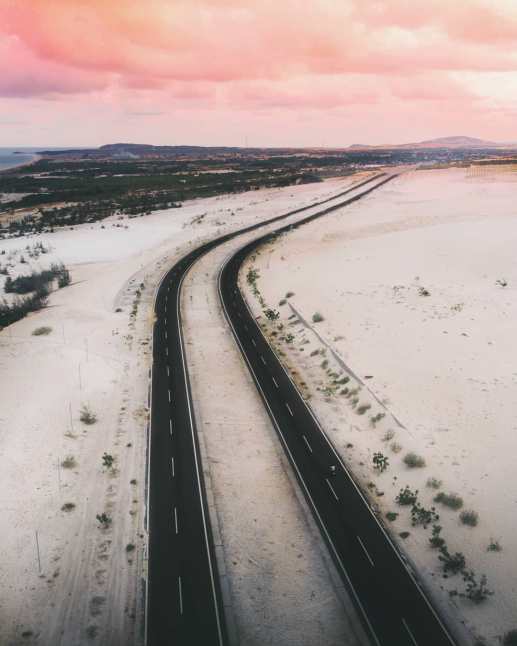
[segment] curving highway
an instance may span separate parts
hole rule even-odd
[[[238,270],[247,253],[270,237],[354,202],[392,179],[395,175],[379,174],[321,202],[304,207],[217,238],[196,248],[176,263],[163,278],[158,288],[155,307],[156,317],[153,339],[153,357],[148,479],[147,524],[149,535],[149,552],[147,586],[146,643],[150,646],[165,644],[219,646],[229,643],[206,497],[183,340],[180,303],[183,280],[194,263],[213,248],[241,235],[331,202],[329,206],[263,236],[244,247],[227,262],[220,274],[219,288],[226,315],[307,498],[339,568],[353,595],[374,643],[390,646],[425,644],[436,646],[454,643],[423,594],[342,464],[258,328],[237,287]],[[339,473],[331,478],[328,471],[329,464],[339,464]]]

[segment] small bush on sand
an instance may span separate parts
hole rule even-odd
[[[74,510],[76,506],[74,503],[69,502],[64,504],[63,505],[61,508],[62,511],[66,512],[70,512]]]
[[[393,442],[390,446],[390,450],[391,449],[393,453],[398,453],[402,450],[402,446],[398,443],[397,442]]]
[[[491,539],[489,544],[487,547],[487,551],[490,552],[502,552],[502,547],[498,540]]]
[[[488,587],[487,582],[487,577],[483,574],[478,581],[473,571],[463,571],[463,579],[466,585],[465,591],[459,594],[460,597],[465,598],[474,603],[479,604],[485,601],[490,596],[494,594]]]
[[[97,520],[102,529],[106,529],[111,525],[112,521],[112,519],[104,512],[101,514],[97,514],[96,517]]]
[[[406,455],[403,460],[406,465],[410,468],[420,468],[425,467],[426,463],[424,458],[412,452]]]
[[[465,557],[462,553],[458,552],[450,554],[445,544],[440,550],[439,560],[441,561],[443,570],[445,574],[457,574],[465,569],[466,562]]]
[[[404,532],[400,532],[399,535],[404,540],[410,536],[410,532],[406,531],[402,531]]]
[[[288,291],[285,296],[285,298],[290,298],[295,295],[294,292],[290,291]]]
[[[459,496],[453,493],[449,494],[443,493],[445,492],[440,492],[434,497],[434,501],[443,505],[451,509],[456,510],[460,509],[463,505],[463,499]]]
[[[391,522],[395,521],[399,514],[395,512],[387,512],[386,514],[386,518]]]
[[[416,503],[418,495],[418,490],[412,491],[407,485],[405,488],[401,489],[396,497],[396,502],[400,505],[404,506],[413,505]]]
[[[131,543],[130,543],[126,545],[126,552],[128,552],[129,553],[134,551],[135,549],[135,545]]]
[[[462,524],[467,525],[472,527],[477,526],[479,519],[478,513],[472,510],[465,510],[461,512],[460,517]]]
[[[371,425],[375,427],[377,423],[381,421],[385,416],[385,413],[381,412],[378,413],[370,418],[370,421]]]
[[[438,549],[442,549],[445,545],[445,541],[440,535],[443,527],[437,524],[433,524],[432,529],[432,535],[429,539],[429,542],[432,548]]]
[[[73,455],[69,455],[65,457],[65,458],[61,463],[61,467],[67,469],[72,469],[76,467],[77,463],[75,458]]]
[[[384,455],[380,452],[375,452],[372,459],[373,467],[377,470],[382,473],[387,469],[389,465],[389,461],[388,457]]]
[[[395,435],[395,432],[391,429],[390,429],[386,431],[382,438],[382,441],[387,442],[393,439]]]
[[[321,322],[325,319],[324,318],[319,312],[315,312],[312,317],[312,321],[315,323]]]
[[[371,408],[371,405],[369,404],[362,404],[356,408],[358,409],[356,410],[357,414],[362,415]]]
[[[50,334],[52,331],[52,327],[48,326],[43,326],[36,328],[32,333],[32,335],[37,336]]]
[[[434,507],[431,507],[431,509],[426,509],[417,502],[412,506],[411,513],[411,518],[412,526],[423,526],[425,530],[429,524],[434,523],[439,520],[439,516],[436,512]]]
[[[433,489],[439,489],[442,485],[442,481],[434,477],[430,477],[427,481],[426,486]]]
[[[279,306],[283,306],[286,305],[286,299],[281,299],[278,304]]]
[[[89,425],[93,425],[97,421],[97,417],[91,410],[87,405],[83,405],[80,412],[80,420],[85,424]]]
[[[115,459],[112,455],[105,452],[102,457],[103,468],[104,467],[109,469],[112,468],[114,463]]]

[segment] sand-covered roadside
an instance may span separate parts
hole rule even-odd
[[[241,282],[247,289],[246,274],[251,266],[259,271],[257,286],[268,305],[280,311],[280,319],[268,327],[284,358],[334,443],[378,508],[380,516],[411,559],[434,598],[448,616],[486,644],[498,644],[500,635],[517,626],[515,609],[517,570],[515,562],[517,494],[514,463],[517,441],[517,425],[514,392],[517,381],[517,350],[513,341],[517,306],[517,271],[515,251],[517,241],[516,174],[511,172],[451,170],[408,172],[360,202],[281,237],[266,247],[244,269]],[[488,589],[495,594],[478,603],[449,592],[465,594],[470,590],[460,574],[444,574],[438,551],[429,544],[433,524],[442,526],[440,534],[450,555],[460,552],[465,556],[464,573],[473,572],[474,593],[486,575]],[[397,504],[395,498],[404,486],[417,491],[422,513],[411,518],[409,507]],[[455,510],[433,499],[441,493],[459,495],[462,506]],[[389,459],[386,471],[374,468],[375,452]],[[411,452],[410,465],[424,460],[425,466],[409,466],[403,461]],[[476,512],[463,518],[476,526],[463,523],[460,514],[465,511]],[[259,314],[258,301],[249,293],[250,302]],[[434,506],[440,518],[424,515]],[[393,521],[385,517],[388,512],[399,515]],[[426,517],[429,521],[426,529],[418,522]],[[316,312],[324,319],[313,323]]]
[[[143,631],[144,521],[144,479],[153,295],[160,276],[173,261],[198,241],[327,197],[341,189],[349,180],[334,180],[324,183],[192,201],[182,207],[136,219],[112,219],[46,235],[0,241],[0,264],[8,265],[11,277],[61,261],[72,271],[72,285],[51,294],[49,306],[0,332],[0,498],[2,542],[2,558],[0,564],[0,643],[17,644],[140,643]],[[32,259],[25,246],[41,241],[50,251]],[[96,422],[88,426],[78,419],[84,404],[96,415]],[[105,513],[113,520],[108,529],[101,529],[95,515]],[[115,457],[114,468],[103,467],[103,453]],[[50,333],[33,336],[34,329],[50,326]],[[37,562],[37,532],[41,566]]]

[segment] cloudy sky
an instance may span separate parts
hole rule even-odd
[[[396,143],[460,134],[495,140],[517,141],[517,0],[0,0],[0,146],[95,145],[117,141],[163,144],[343,146],[355,143]]]

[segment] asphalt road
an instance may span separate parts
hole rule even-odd
[[[323,212],[292,225],[278,229],[248,243],[227,261],[219,274],[219,293],[227,319],[312,511],[347,587],[351,592],[373,643],[385,646],[450,646],[456,643],[426,597],[403,558],[388,536],[308,406],[303,399],[266,339],[244,300],[237,283],[239,269],[246,258],[261,244],[281,233],[321,216]],[[330,466],[336,467],[334,475]]]
[[[223,605],[206,499],[182,333],[180,302],[183,279],[196,261],[215,247],[235,237],[342,197],[346,199],[304,219],[309,220],[351,203],[390,180],[392,176],[379,174],[317,204],[301,208],[217,238],[193,250],[174,265],[162,280],[157,292],[155,308],[156,322],[154,327],[151,408],[151,426],[149,442],[147,523],[149,534],[149,553],[147,587],[146,638],[148,646],[169,645],[177,646],[220,646],[228,642]],[[292,393],[294,414],[299,415],[296,393]],[[237,260],[226,266],[237,271]],[[345,198],[353,191],[353,197]]]

